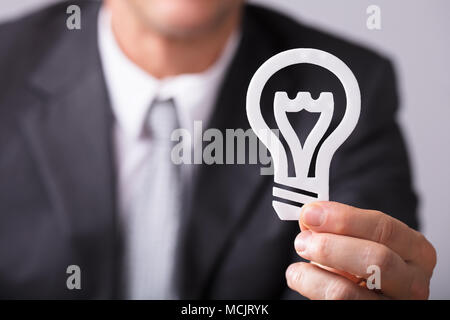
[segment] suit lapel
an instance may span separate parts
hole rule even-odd
[[[54,35],[55,45],[40,61],[23,96],[27,96],[26,107],[19,119],[50,198],[53,209],[60,224],[62,234],[70,240],[74,250],[73,257],[88,269],[87,281],[100,297],[111,297],[116,279],[116,250],[114,171],[111,143],[111,131],[112,117],[97,48],[97,16],[99,4],[88,4],[82,8],[83,16],[83,29],[79,31],[64,30],[61,34]]]
[[[72,236],[83,236],[91,233],[98,228],[102,229],[110,225],[112,210],[112,168],[110,146],[110,131],[111,116],[108,112],[108,103],[103,88],[99,87],[103,80],[93,73],[75,84],[71,90],[59,96],[52,96],[42,105],[36,104],[30,107],[21,120],[35,158],[44,176],[58,212],[62,228]]]
[[[202,165],[196,178],[191,209],[186,212],[182,224],[179,258],[177,269],[180,275],[179,282],[182,298],[207,298],[213,280],[214,274],[227,252],[227,249],[240,229],[250,217],[252,206],[260,193],[273,180],[272,176],[260,176],[260,165],[236,165]],[[245,109],[245,100],[247,88],[251,78],[256,70],[272,53],[266,42],[255,40],[251,35],[257,31],[251,21],[245,19],[239,48],[226,76],[217,100],[215,109],[209,128],[219,128],[225,138],[225,129],[240,129],[247,130],[249,126]]]

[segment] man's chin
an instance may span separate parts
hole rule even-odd
[[[171,25],[163,24],[165,25],[152,24],[151,27],[154,31],[163,36],[169,38],[180,39],[184,39],[195,38],[201,36],[210,32],[212,27],[208,24],[209,25],[178,25],[180,24],[175,25]]]

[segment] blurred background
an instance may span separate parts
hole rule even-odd
[[[366,45],[390,57],[395,63],[400,87],[401,107],[399,118],[405,133],[411,156],[416,189],[420,196],[420,212],[422,231],[438,250],[438,262],[432,281],[430,299],[450,299],[450,214],[450,60],[450,39],[448,35],[450,28],[450,0],[348,0],[344,1],[326,0],[252,0],[251,2],[274,8],[303,22],[329,31]],[[59,0],[0,0],[0,21],[9,20]],[[366,11],[370,5],[378,5],[381,10],[381,30],[369,30],[365,24],[369,16]]]

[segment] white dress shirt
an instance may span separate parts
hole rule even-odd
[[[142,135],[143,128],[150,105],[156,99],[174,99],[180,126],[192,132],[194,121],[200,121],[207,122],[211,115],[218,92],[226,70],[236,50],[239,37],[237,32],[230,38],[222,54],[214,65],[204,72],[196,74],[184,74],[159,80],[153,77],[131,61],[121,50],[117,43],[111,27],[111,18],[110,13],[105,7],[100,10],[98,25],[98,42],[101,60],[115,121],[113,136],[115,146],[117,178],[117,187],[119,214],[119,220],[122,225],[127,225],[129,204],[134,195],[131,187],[136,177],[142,174],[145,166],[145,161],[151,142]],[[126,281],[132,276],[133,270],[126,270]],[[127,298],[136,298],[131,287]],[[149,214],[164,215],[164,212],[149,212]],[[173,234],[174,244],[176,246],[176,234]],[[161,226],[161,232],[165,232],[165,228]],[[124,260],[124,266],[130,265]],[[174,225],[179,221],[171,221]]]

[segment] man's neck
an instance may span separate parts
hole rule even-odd
[[[156,78],[160,79],[171,76],[182,74],[203,72],[217,60],[234,30],[238,27],[240,17],[239,13],[233,16],[215,29],[192,37],[168,37],[156,32],[136,19],[130,11],[123,8],[110,8],[112,15],[112,24],[113,32],[121,49],[129,59],[141,68]],[[119,16],[117,10],[122,9]]]

